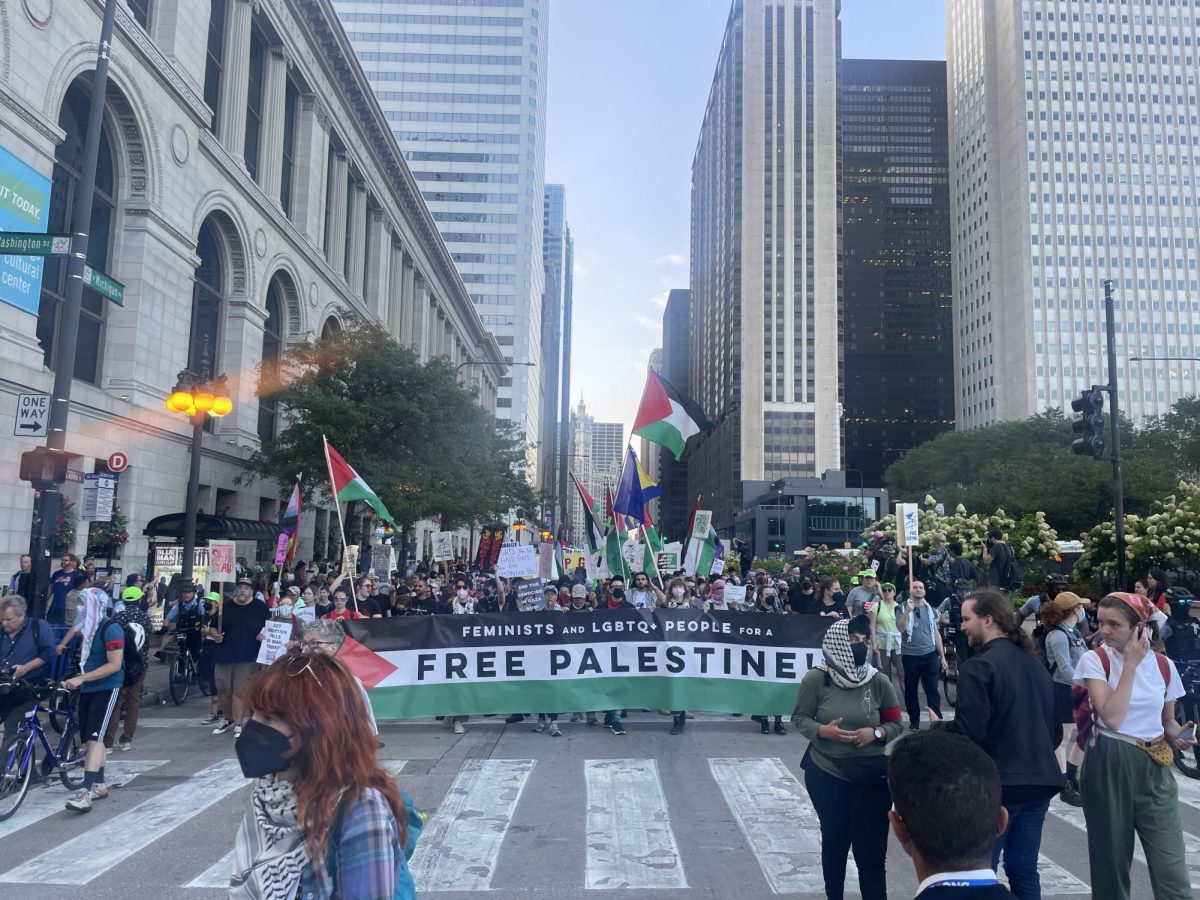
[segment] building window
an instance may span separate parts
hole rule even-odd
[[[262,136],[264,70],[268,48],[266,40],[259,28],[256,26],[251,29],[249,60],[244,159],[248,171],[252,178],[258,179],[260,148]]]
[[[264,329],[261,359],[261,382],[273,387],[276,382],[283,341],[282,312],[284,308],[282,283],[279,275],[273,278],[268,291],[266,304],[267,318]],[[273,396],[264,396],[260,394],[257,432],[261,441],[266,442],[273,440],[276,435],[278,400]]]
[[[80,168],[91,101],[91,88],[77,80],[67,91],[59,118],[65,137],[56,149],[47,231],[52,234],[71,234],[75,229],[71,218],[80,181]],[[108,128],[103,126],[97,169],[87,257],[88,266],[110,274],[110,254],[114,233],[115,198],[117,193],[116,175]],[[47,257],[44,262],[37,331],[47,367],[54,370],[57,332],[67,288],[67,261],[60,257]],[[98,383],[104,314],[106,299],[86,287],[83,292],[73,377],[93,384]]]
[[[339,321],[331,315],[324,323],[321,330],[321,339],[325,340],[340,333],[342,329]]]
[[[289,80],[286,85],[285,100],[282,157],[282,176],[280,190],[281,207],[289,219],[292,212],[292,185],[293,181],[296,133],[296,120],[299,94],[293,83]]]
[[[204,86],[204,100],[214,114],[209,129],[216,133],[220,93],[224,62],[224,33],[226,17],[226,7],[228,0],[211,0],[207,45]]]
[[[206,220],[200,229],[197,250],[200,261],[194,273],[192,316],[188,354],[188,366],[193,372],[210,376],[218,370],[219,333],[222,303],[223,268],[217,231],[211,220]]]
[[[133,17],[143,29],[149,31],[150,25],[151,0],[126,0],[130,12]]]

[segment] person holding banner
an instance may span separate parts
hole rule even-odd
[[[865,615],[832,622],[821,644],[824,661],[807,672],[801,682],[792,721],[810,743],[801,764],[805,774],[805,785],[818,815],[821,831],[821,854],[826,896],[832,900],[843,898],[848,852],[854,852],[863,900],[886,900],[886,857],[891,799],[887,779],[886,744],[901,735],[903,727],[898,697],[890,680],[870,664],[870,623]]]

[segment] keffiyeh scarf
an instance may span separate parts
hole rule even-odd
[[[837,686],[847,689],[855,689],[864,685],[874,677],[876,670],[869,662],[860,667],[855,665],[848,634],[848,620],[841,619],[834,622],[827,630],[821,646],[825,661],[815,667],[826,673]]]
[[[309,862],[302,829],[298,820],[297,796],[291,783],[272,775],[257,780],[251,799],[251,803],[236,837],[229,897],[233,900],[291,900],[296,894],[304,868]]]
[[[84,602],[83,618],[81,630],[82,638],[82,651],[84,660],[90,652],[91,644],[100,625],[105,616],[106,610],[110,601],[108,595],[101,589],[92,587],[83,589],[80,593]]]

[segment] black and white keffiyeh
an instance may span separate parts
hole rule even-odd
[[[271,775],[257,780],[251,799],[251,803],[236,837],[229,897],[233,900],[290,900],[295,897],[303,871],[309,860],[304,844],[304,835],[298,819],[297,795],[292,783]]]
[[[848,620],[838,619],[827,629],[822,645],[822,650],[825,661],[815,667],[827,673],[835,684],[846,689],[856,689],[870,681],[877,671],[869,662],[860,667],[855,665],[848,632]]]

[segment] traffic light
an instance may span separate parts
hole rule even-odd
[[[1074,412],[1080,415],[1072,421],[1072,430],[1081,436],[1073,440],[1072,449],[1076,455],[1089,455],[1096,459],[1102,459],[1105,451],[1104,428],[1105,421],[1103,412],[1104,398],[1102,389],[1092,388],[1083,390],[1079,398],[1072,401],[1071,405]]]
[[[35,487],[61,484],[66,481],[70,454],[63,451],[41,447],[22,453],[20,460],[19,475],[20,480],[31,482]]]

